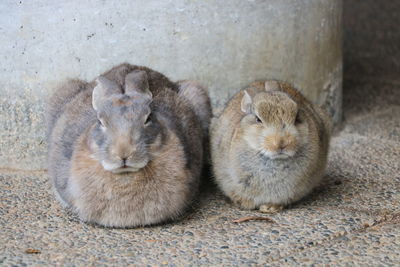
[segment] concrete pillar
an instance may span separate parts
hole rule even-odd
[[[341,24],[342,0],[234,0],[226,1],[152,0],[118,1],[44,0],[26,1],[2,0],[0,4],[0,39],[1,51],[0,70],[0,167],[27,169],[45,168],[46,147],[44,136],[43,112],[45,99],[57,83],[69,77],[90,80],[102,72],[122,62],[148,66],[165,74],[172,79],[196,79],[209,87],[214,107],[218,109],[239,89],[255,80],[273,78],[291,82],[301,89],[308,98],[320,104],[324,104],[338,122],[341,112],[342,54],[341,43]]]

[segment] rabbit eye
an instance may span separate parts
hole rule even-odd
[[[302,123],[302,121],[300,117],[300,115],[301,114],[297,113],[295,121],[295,125],[296,124]]]
[[[152,121],[152,113],[150,113],[147,117],[145,123],[145,125],[147,125],[151,123]]]
[[[256,122],[258,123],[262,123],[262,121],[257,115],[256,117]]]

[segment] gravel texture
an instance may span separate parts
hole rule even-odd
[[[233,220],[249,216],[261,216],[258,212],[241,210],[235,207],[212,185],[204,186],[198,201],[181,221],[165,225],[135,229],[108,229],[82,223],[75,216],[64,211],[55,200],[51,192],[47,174],[43,171],[32,172],[2,169],[0,173],[0,265],[9,266],[40,265],[95,266],[112,265],[166,265],[170,266],[193,265],[269,265],[273,266],[292,265],[361,265],[372,266],[397,265],[400,261],[400,120],[399,85],[389,81],[359,81],[349,83],[351,94],[344,94],[345,123],[340,132],[335,135],[332,142],[328,171],[323,183],[309,197],[278,214],[265,216],[270,218],[275,222],[261,221],[233,222]]]

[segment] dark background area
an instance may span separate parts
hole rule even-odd
[[[344,72],[345,84],[344,88],[345,92],[350,89],[345,81],[363,77],[368,78],[380,77],[386,79],[395,79],[400,82],[399,72],[400,68],[400,0],[344,0]]]
[[[400,0],[343,0],[344,8],[344,69],[343,92],[343,122],[341,126],[348,126],[359,120],[356,127],[361,135],[368,129],[372,129],[375,137],[383,138],[383,136],[390,135],[393,140],[398,140],[400,125],[397,118],[400,117],[400,22]],[[379,131],[386,131],[385,133]]]

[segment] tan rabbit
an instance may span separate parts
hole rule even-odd
[[[71,81],[57,90],[50,100],[48,113],[49,173],[52,179],[56,195],[64,206],[72,208],[84,221],[112,227],[131,227],[155,224],[178,218],[192,201],[197,192],[203,163],[203,143],[206,139],[211,111],[209,98],[205,89],[193,82],[187,81],[176,83],[170,81],[163,75],[148,68],[122,64],[101,75],[93,82]]]
[[[275,81],[255,82],[250,87],[237,93],[230,101],[218,119],[213,119],[211,129],[211,153],[215,178],[217,183],[222,190],[233,202],[246,209],[258,209],[262,212],[275,212],[307,195],[320,181],[324,173],[327,157],[330,137],[331,125],[329,118],[319,107],[314,106],[289,84]]]

